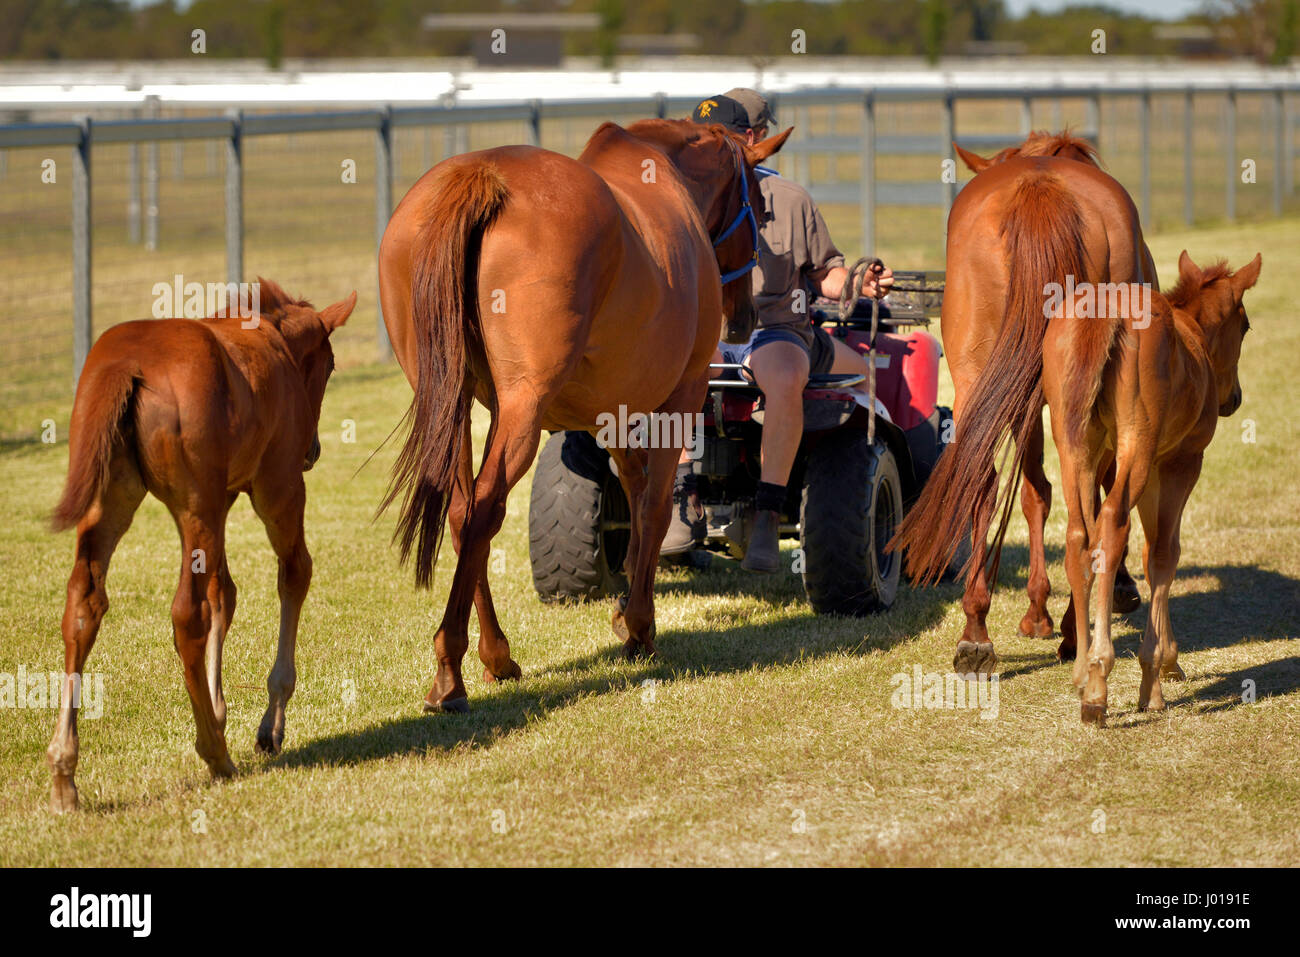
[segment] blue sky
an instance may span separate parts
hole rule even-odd
[[[1188,14],[1196,12],[1204,5],[1202,0],[1098,0],[1099,3],[1128,12],[1139,13],[1166,19],[1178,19]],[[1012,15],[1019,16],[1033,7],[1043,11],[1056,11],[1068,6],[1085,5],[1071,0],[1004,0],[1005,5]]]

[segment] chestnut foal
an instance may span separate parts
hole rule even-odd
[[[1149,316],[1076,318],[1067,302],[1049,323],[1044,342],[1043,385],[1061,463],[1062,484],[1069,515],[1065,556],[1079,640],[1071,678],[1082,695],[1081,716],[1084,722],[1103,724],[1107,713],[1107,680],[1115,659],[1110,630],[1114,581],[1128,536],[1131,509],[1136,503],[1145,534],[1144,564],[1152,597],[1139,655],[1142,671],[1138,709],[1163,710],[1161,677],[1182,680],[1169,614],[1169,593],[1179,557],[1181,518],[1220,416],[1231,416],[1242,403],[1237,361],[1249,323],[1242,296],[1259,279],[1261,256],[1234,273],[1223,262],[1201,270],[1184,251],[1179,260],[1179,283],[1166,297],[1153,290]],[[1097,513],[1094,502],[1094,480],[1099,462],[1108,449],[1115,449],[1116,480]],[[1098,589],[1094,633],[1089,633],[1089,606],[1094,580]]]
[[[235,610],[236,588],[225,561],[224,530],[229,509],[241,491],[248,493],[279,560],[280,630],[277,656],[268,680],[270,703],[257,734],[257,749],[274,754],[283,741],[285,706],[295,687],[294,649],[300,612],[312,572],[303,532],[304,473],[321,454],[317,428],[324,390],[334,363],[328,336],[352,313],[357,294],[318,313],[309,303],[292,299],[275,284],[259,278],[257,310],[246,317],[129,321],[106,330],[91,350],[78,383],[70,425],[70,465],[65,490],[51,520],[55,531],[77,525],[76,560],[68,584],[62,630],[65,647],[65,675],[57,726],[47,754],[53,773],[51,808],[56,813],[75,809],[79,803],[74,778],[78,755],[76,695],[81,673],[108,606],[105,584],[110,559],[146,492],[152,492],[172,513],[182,540],[181,578],[172,607],[174,636],[197,725],[196,749],[215,777],[235,774],[225,740],[226,707],[221,682],[221,648]]]

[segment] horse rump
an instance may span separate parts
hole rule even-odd
[[[132,409],[137,385],[143,376],[135,362],[120,361],[101,367],[88,360],[78,383],[69,430],[69,469],[62,495],[51,516],[51,530],[58,532],[74,526],[86,515],[109,482],[113,454],[129,449],[134,418]]]

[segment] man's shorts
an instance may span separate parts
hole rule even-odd
[[[720,344],[720,350],[725,362],[741,364],[755,350],[771,342],[790,342],[801,347],[810,358],[810,374],[824,374],[829,372],[834,362],[834,340],[821,326],[803,326],[788,325],[760,328],[746,344]]]

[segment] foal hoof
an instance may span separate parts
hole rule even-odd
[[[1127,614],[1135,611],[1141,607],[1142,601],[1136,582],[1126,576],[1122,578],[1117,578],[1113,590],[1113,611],[1119,614]]]
[[[1172,665],[1162,668],[1161,674],[1162,680],[1179,681],[1185,681],[1186,677],[1182,668],[1176,662]]]
[[[78,792],[74,783],[70,780],[55,780],[53,784],[49,806],[52,813],[61,814],[75,812],[79,806]]]
[[[1054,634],[1054,627],[1051,617],[1047,615],[1037,619],[1032,618],[1030,614],[1026,614],[1019,624],[1019,630],[1022,635],[1027,637],[1048,638]]]
[[[649,660],[656,657],[657,652],[653,644],[643,644],[630,639],[625,641],[623,649],[623,653],[626,659],[631,662],[639,660]]]
[[[483,677],[484,682],[489,684],[501,681],[514,680],[519,680],[522,676],[522,671],[520,667],[514,660],[510,660],[506,669],[500,674],[493,672],[491,668],[485,666]]]
[[[1081,719],[1084,724],[1093,724],[1099,727],[1104,727],[1106,719],[1107,710],[1104,704],[1100,705],[1084,703],[1081,704]]]
[[[438,702],[425,699],[422,705],[424,713],[449,713],[464,714],[470,711],[467,697],[460,697]]]
[[[959,675],[980,674],[991,675],[998,661],[991,642],[978,643],[963,640],[958,643],[953,663],[954,672]]]
[[[232,760],[227,756],[222,759],[209,765],[209,769],[212,777],[216,779],[232,778],[236,776],[237,770]]]
[[[280,751],[280,743],[274,740],[271,735],[259,732],[255,745],[255,752],[269,756],[276,756]]]
[[[1058,647],[1056,654],[1059,661],[1064,662],[1074,661],[1076,654],[1076,643],[1071,639],[1067,639],[1062,641]]]

